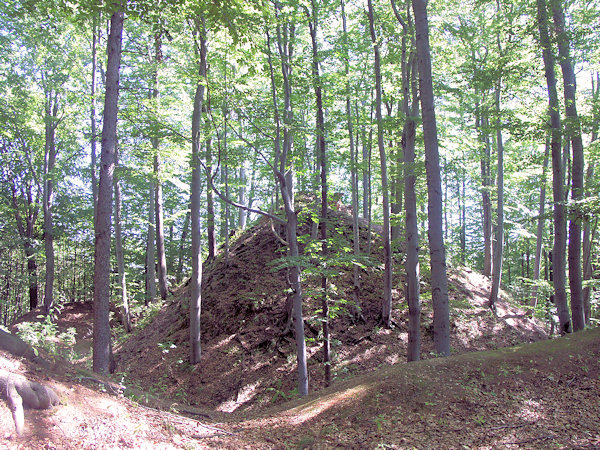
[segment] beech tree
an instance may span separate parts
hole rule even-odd
[[[547,84],[551,135],[551,153],[553,177],[553,191],[554,245],[552,253],[552,268],[554,291],[554,301],[556,305],[559,318],[561,335],[572,331],[571,321],[568,309],[565,285],[565,261],[566,233],[564,207],[564,174],[561,143],[561,124],[554,66],[554,57],[550,43],[548,28],[548,15],[545,0],[537,0],[537,16],[540,44],[542,48],[545,74]]]
[[[370,35],[373,46],[375,81],[375,117],[377,128],[377,143],[379,151],[380,161],[382,193],[383,223],[382,235],[384,254],[384,276],[383,297],[381,318],[384,325],[389,328],[391,325],[392,301],[392,262],[391,239],[390,211],[386,153],[385,149],[382,110],[382,89],[381,72],[380,49],[375,30],[375,21],[373,3],[369,0],[368,3],[368,14]]]
[[[191,216],[192,264],[192,274],[190,282],[190,364],[199,364],[201,356],[201,294],[202,272],[200,208],[201,185],[202,179],[202,167],[200,157],[202,111],[204,99],[207,68],[207,46],[205,21],[204,17],[196,17],[194,21],[195,27],[193,31],[196,45],[196,56],[198,60],[198,76],[194,98],[194,105],[192,119],[192,154],[191,163],[192,173],[190,206]]]
[[[434,340],[436,352],[442,356],[450,356],[450,332],[447,276],[446,271],[446,259],[442,227],[442,195],[439,160],[438,142],[431,68],[431,60],[429,40],[429,30],[426,0],[412,0],[415,22],[416,46],[418,62],[419,84],[425,151],[425,163],[427,175],[428,209],[428,231],[431,272],[431,285],[434,316]]]
[[[93,371],[101,373],[108,373],[110,369],[112,352],[109,318],[110,284],[110,272],[111,220],[113,179],[115,162],[116,135],[119,91],[119,72],[121,55],[124,12],[119,5],[112,14],[110,24],[110,32],[107,42],[107,57],[105,99],[103,121],[100,174],[99,180],[97,214],[95,226],[94,306],[93,343]]]
[[[552,0],[551,4],[559,54],[559,62],[562,70],[565,107],[565,113],[567,121],[567,134],[571,141],[572,156],[571,177],[572,175],[571,198],[575,204],[583,198],[584,190],[584,152],[581,134],[581,128],[577,111],[575,92],[576,84],[573,62],[570,53],[570,44],[565,27],[565,21],[562,0]],[[569,222],[569,239],[568,254],[569,282],[571,297],[571,308],[574,331],[582,330],[585,326],[582,285],[581,244],[581,222],[578,216],[577,205],[571,212],[571,218]]]

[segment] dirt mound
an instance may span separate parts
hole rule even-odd
[[[600,404],[597,399],[600,388],[600,328],[574,334],[567,337],[493,351],[472,353],[393,366],[337,384],[317,394],[273,408],[253,418],[236,423],[238,433],[234,436],[212,438],[205,442],[213,448],[474,448],[482,449],[503,448],[597,448],[600,443]]]
[[[125,382],[135,383],[151,393],[165,395],[182,403],[225,411],[256,409],[296,397],[295,351],[292,332],[286,329],[286,269],[276,270],[273,262],[286,254],[269,221],[262,220],[232,241],[228,258],[222,253],[205,267],[203,273],[202,324],[203,362],[192,368],[188,363],[188,288],[182,285],[146,329],[141,330],[116,349],[118,370],[126,377]],[[351,269],[344,266],[336,267],[336,276],[329,280],[336,288],[331,297],[332,310],[338,315],[331,321],[334,380],[340,380],[384,366],[406,361],[408,309],[402,295],[402,281],[398,276],[395,281],[393,320],[397,326],[390,330],[378,327],[381,298],[382,274],[381,261],[375,256],[361,274],[361,308],[365,322],[355,323],[349,314],[352,283]],[[491,349],[543,339],[547,336],[541,327],[503,299],[499,300],[497,317],[485,306],[489,292],[489,280],[473,272],[458,269],[450,275],[450,296],[453,352]],[[319,337],[319,279],[310,268],[311,261],[307,257],[304,280],[305,310],[310,391],[324,388]],[[339,247],[351,248],[351,219],[344,211],[332,211],[332,229]],[[423,295],[423,358],[433,352],[431,304]],[[303,245],[308,245],[312,224],[306,217],[301,228]],[[361,227],[361,245],[368,241],[367,229],[365,223]],[[380,253],[376,236],[371,253]]]

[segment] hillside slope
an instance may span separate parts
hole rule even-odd
[[[118,371],[127,374],[126,382],[133,382],[153,392],[160,392],[182,403],[228,412],[267,406],[294,397],[296,384],[294,342],[292,332],[286,329],[286,270],[272,270],[273,262],[284,255],[283,248],[267,221],[262,220],[232,241],[227,265],[223,254],[204,268],[202,318],[203,355],[201,364],[193,368],[188,365],[188,286],[181,286],[148,326],[135,334],[116,350]],[[336,287],[330,303],[338,309],[337,317],[332,320],[333,374],[337,381],[386,366],[404,362],[406,358],[407,328],[407,306],[402,297],[402,279],[395,277],[393,320],[396,326],[390,330],[381,328],[378,323],[381,300],[381,262],[374,258],[371,265],[362,270],[360,302],[364,321],[354,322],[348,312],[350,306],[344,301],[352,296],[351,269],[341,266],[331,281]],[[489,280],[474,272],[462,269],[451,272],[450,297],[453,353],[492,349],[546,338],[545,329],[503,298],[499,301],[497,318],[485,307],[489,293]],[[304,281],[306,327],[309,363],[310,391],[324,388],[319,338],[320,324],[317,310],[320,306],[318,295],[319,277],[308,274]],[[423,286],[423,358],[433,353],[431,304],[427,300],[427,284],[425,279]],[[350,216],[342,211],[330,211],[340,245],[351,236]],[[361,241],[363,246],[367,239],[367,228],[362,226]],[[306,221],[301,232],[310,233],[311,223]],[[378,238],[374,238],[373,253],[377,252]]]
[[[33,364],[0,351],[0,367],[51,386],[61,397],[61,405],[46,411],[26,411],[25,436],[20,440],[15,439],[10,410],[0,401],[0,448],[82,448],[258,448],[386,448],[597,448],[600,444],[600,328],[561,338],[492,351],[471,353],[407,364],[399,364],[338,383],[307,398],[269,407],[260,412],[239,414],[197,413],[190,417],[144,407],[113,392],[110,384],[101,384],[90,378],[103,379],[61,361],[43,371]]]

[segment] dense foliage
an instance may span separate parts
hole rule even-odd
[[[329,196],[351,205],[355,178],[356,213],[376,223],[383,221],[381,162],[378,154],[373,49],[365,2],[351,0],[344,5],[348,31],[342,26],[341,2],[265,1],[244,2],[229,0],[221,2],[129,2],[126,6],[121,73],[118,128],[119,164],[116,170],[122,198],[121,224],[126,288],[134,308],[147,302],[148,248],[155,245],[152,237],[155,186],[161,185],[167,272],[170,284],[183,280],[191,268],[189,229],[191,124],[194,96],[198,82],[206,87],[202,119],[202,161],[207,170],[201,190],[203,251],[207,255],[211,246],[207,231],[212,225],[225,252],[232,233],[258,217],[256,213],[237,209],[222,198],[283,217],[281,197],[273,171],[281,161],[280,136],[293,136],[283,171],[293,174],[295,192],[312,199],[321,189],[315,82],[322,92]],[[434,92],[437,112],[443,203],[443,227],[448,263],[486,271],[485,197],[494,223],[501,207],[504,219],[502,286],[518,293],[526,305],[538,294],[537,313],[551,319],[553,224],[552,173],[548,166],[548,102],[535,5],[531,2],[433,1],[428,2]],[[54,187],[52,210],[55,256],[54,303],[91,300],[93,291],[94,224],[93,188],[99,161],[92,167],[91,142],[100,142],[106,41],[112,5],[47,0],[40,2],[7,0],[0,7],[0,201],[0,317],[4,325],[43,301],[46,257],[44,215],[45,190],[49,179]],[[600,104],[600,3],[592,0],[563,4],[577,84],[577,106],[582,131],[585,163],[584,196],[575,202],[571,200],[570,121],[563,119],[564,199],[570,218],[582,224],[584,286],[591,288],[589,323],[598,317],[600,305],[596,292],[599,267],[597,221],[600,206],[597,171]],[[393,252],[404,252],[404,182],[403,127],[408,118],[404,108],[407,56],[413,52],[412,7],[404,2],[373,1],[374,29],[381,58],[383,133],[388,170]],[[415,172],[422,273],[427,277],[427,193],[422,132],[417,126]],[[498,135],[503,139],[503,205],[496,204]],[[198,78],[200,32],[207,40],[207,76]],[[540,277],[533,274],[537,240],[541,241]],[[115,303],[120,292],[116,256],[113,287]],[[56,147],[56,167],[47,165],[50,145]],[[309,24],[316,25],[317,48],[314,55]],[[557,56],[555,31],[551,25],[551,44]],[[332,242],[329,257],[342,250]],[[559,98],[564,112],[562,88],[558,82]],[[93,45],[99,55],[93,66]],[[381,249],[360,248],[363,254]],[[400,289],[400,277],[392,281]]]

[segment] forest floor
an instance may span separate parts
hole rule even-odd
[[[91,303],[65,304],[57,318],[58,330],[75,334],[76,340],[62,350],[74,363],[52,356],[50,369],[44,370],[28,362],[0,352],[0,367],[53,387],[62,399],[61,405],[46,411],[26,411],[26,436],[17,440],[8,407],[0,401],[0,447],[17,448],[322,448],[372,448],[376,447],[419,448],[600,448],[600,330],[593,330],[558,339],[549,339],[542,322],[531,318],[505,293],[499,301],[496,317],[487,306],[490,280],[468,269],[450,271],[451,328],[453,357],[433,358],[432,315],[427,289],[427,273],[423,274],[422,361],[406,365],[407,309],[401,291],[394,291],[393,328],[385,329],[378,324],[382,272],[378,262],[361,270],[361,321],[351,320],[346,299],[351,297],[351,271],[341,269],[332,283],[338,287],[330,302],[339,313],[332,321],[333,385],[325,388],[319,339],[318,299],[312,300],[319,277],[306,276],[306,325],[311,394],[307,399],[297,400],[293,335],[288,331],[285,310],[285,270],[274,267],[272,262],[281,256],[281,247],[267,223],[261,222],[234,239],[227,259],[223,254],[205,267],[203,280],[202,363],[192,368],[188,363],[188,289],[185,284],[177,287],[166,302],[154,306],[152,315],[138,319],[132,336],[123,336],[115,319],[117,372],[106,379],[90,372]],[[339,212],[337,229],[347,234],[347,216]],[[18,322],[38,321],[35,311]]]

